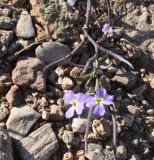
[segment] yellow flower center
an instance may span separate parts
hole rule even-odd
[[[99,97],[97,97],[96,100],[96,104],[99,105],[103,104],[103,98]]]
[[[75,101],[72,101],[72,107],[75,108],[77,107],[77,101],[73,100]]]

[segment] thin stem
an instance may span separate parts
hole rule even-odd
[[[87,122],[85,136],[85,157],[87,155],[88,151],[88,136],[89,132],[90,124],[92,113],[94,107],[90,107],[89,114],[88,112]]]
[[[114,111],[115,107],[114,103],[113,105],[113,108],[110,108],[113,110],[112,115],[113,129],[113,150],[115,158],[116,160],[116,153],[117,139],[117,132],[116,119]]]
[[[111,22],[112,24],[111,19],[111,13],[110,0],[106,0],[108,8],[108,22],[111,27]]]

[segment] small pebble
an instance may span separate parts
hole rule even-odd
[[[127,157],[127,151],[125,147],[126,146],[120,145],[122,146],[117,146],[116,151],[116,155],[118,159],[126,159]]]
[[[50,120],[55,121],[59,121],[64,120],[64,114],[60,106],[54,104],[50,106]]]
[[[17,36],[22,38],[25,39],[29,39],[34,37],[35,36],[35,32],[31,17],[31,15],[26,11],[22,11],[21,16],[20,14],[20,18],[17,24],[16,30],[17,32]]]
[[[153,143],[154,145],[154,128],[149,137],[149,141]]]
[[[87,119],[79,118],[74,118],[72,124],[72,126],[73,132],[84,133],[85,133],[86,129],[87,121]]]
[[[64,154],[63,159],[64,160],[73,160],[73,154],[70,152],[68,152]]]
[[[69,78],[68,77],[64,77],[62,81],[62,88],[67,90],[71,89],[74,85],[73,81]]]
[[[148,109],[147,112],[148,115],[154,115],[154,109]]]
[[[140,160],[140,156],[137,154],[133,154],[129,160]]]
[[[1,122],[8,116],[9,112],[9,111],[6,107],[0,106],[0,122]]]
[[[135,116],[141,115],[140,114],[140,109],[136,106],[132,105],[128,105],[127,108],[130,113]]]
[[[41,97],[43,98],[39,99],[37,103],[41,106],[43,107],[47,107],[48,106],[48,102],[45,97]]]
[[[43,111],[42,114],[42,119],[47,120],[49,120],[50,116],[50,115],[47,111]]]
[[[74,67],[70,72],[70,77],[76,78],[80,78],[79,77],[83,69],[79,67]]]
[[[64,67],[63,69],[60,65],[59,67],[56,68],[55,72],[59,77],[63,77],[65,73]]]

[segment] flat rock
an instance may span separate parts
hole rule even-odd
[[[43,44],[38,46],[36,49],[36,55],[39,59],[44,61],[44,62],[48,64],[56,61],[62,58],[63,58],[71,53],[71,50],[65,45],[58,42],[45,42],[47,43],[43,43]],[[70,58],[68,61],[69,63]]]
[[[17,24],[16,30],[17,34],[17,36],[25,39],[33,38],[35,36],[35,32],[31,17],[31,15],[26,11],[22,11],[21,16],[20,14],[20,18]]]
[[[20,158],[23,160],[49,160],[54,153],[58,150],[58,141],[55,134],[52,129],[50,124],[49,123],[44,125],[35,131],[31,133],[28,137],[24,138],[19,142],[16,143],[17,150]]]
[[[18,86],[14,85],[10,88],[10,89],[6,95],[6,98],[9,104],[12,105],[16,105],[14,106],[21,105],[23,102],[24,104],[24,97],[23,93]]]
[[[38,113],[30,107],[27,105],[23,105],[19,107],[13,107],[11,110],[11,112],[6,124],[7,126],[7,130],[8,130],[11,137],[17,140],[19,140],[26,136],[28,134],[32,127],[40,117],[40,114]]]
[[[9,135],[6,130],[5,130],[1,128],[0,129],[0,160],[14,160],[13,157],[12,145],[10,136]]]
[[[45,91],[46,87],[46,81],[44,76],[43,75],[43,70],[45,66],[44,62],[43,62],[36,58],[30,58],[26,57],[19,61],[18,61],[16,66],[12,73],[12,77],[14,84],[20,87],[25,87],[36,90],[41,91]]]
[[[14,22],[11,18],[3,16],[0,16],[0,29],[9,30],[13,29],[14,25]]]

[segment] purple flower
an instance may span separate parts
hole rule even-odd
[[[107,33],[110,27],[111,26],[107,23],[105,23],[102,29],[102,32]]]
[[[74,94],[73,91],[69,90],[66,94],[65,92],[64,99],[65,103],[69,105],[71,105],[71,106],[67,111],[65,114],[66,118],[71,118],[74,114],[76,110],[77,115],[81,115],[82,112],[84,108],[85,99],[85,95],[82,93]]]
[[[110,28],[110,24],[106,23],[105,23],[102,29],[102,33],[103,31],[106,35],[107,33],[109,37],[110,35],[110,37],[113,36],[113,30],[111,26]]]
[[[97,88],[96,91],[96,95],[95,97],[91,96],[87,97],[86,100],[86,106],[89,107],[94,107],[93,113],[96,115],[104,116],[103,115],[105,114],[105,110],[104,105],[108,105],[113,104],[113,96],[109,95],[107,95],[106,90],[103,88]]]

